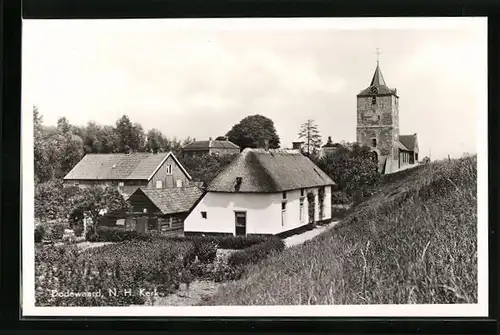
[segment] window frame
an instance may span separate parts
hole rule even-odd
[[[155,187],[157,189],[163,189],[163,181],[161,180],[156,180]],[[160,185],[160,187],[157,186]]]
[[[205,221],[208,217],[207,211],[200,211],[202,219],[205,219]]]
[[[172,175],[173,173],[172,164],[166,164],[166,175]]]

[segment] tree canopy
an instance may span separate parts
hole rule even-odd
[[[298,135],[300,139],[304,141],[304,152],[310,155],[315,154],[319,151],[322,142],[321,137],[318,126],[313,119],[309,119],[301,125]]]
[[[244,118],[238,123],[234,125],[230,131],[226,135],[230,141],[238,145],[241,149],[248,148],[258,148],[264,146],[265,141],[268,141],[269,148],[280,148],[280,139],[276,131],[273,121],[265,116],[259,115],[252,115]]]

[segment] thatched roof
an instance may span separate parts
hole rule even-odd
[[[167,153],[134,153],[126,154],[122,153],[100,154],[86,154],[77,164],[64,178],[64,180],[149,180],[164,162],[167,158],[171,156],[189,178],[191,178],[182,166],[173,153],[169,152]]]
[[[136,189],[135,194],[142,193],[164,214],[183,213],[189,211],[196,202],[202,196],[203,192],[199,187],[194,186],[190,187],[156,189],[142,188]]]
[[[187,145],[182,149],[185,151],[194,151],[214,149],[240,149],[240,147],[232,142],[228,140],[206,140],[204,141],[195,141]]]
[[[206,191],[219,192],[235,192],[270,193],[305,188],[330,185],[335,185],[334,181],[308,158],[296,150],[270,149],[271,150],[245,148],[243,152],[218,175],[214,178],[208,186]]]

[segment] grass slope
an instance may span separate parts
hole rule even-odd
[[[477,303],[477,297],[477,184],[477,158],[473,156],[455,160],[435,162],[406,173],[401,179],[389,181],[372,197],[358,207],[335,228],[301,245],[287,249],[283,253],[272,256],[260,263],[249,268],[245,277],[238,281],[221,287],[217,295],[202,303],[206,305],[278,305],[301,304],[394,304],[417,303]]]

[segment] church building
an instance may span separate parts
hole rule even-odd
[[[378,163],[378,169],[380,173],[387,174],[392,173],[416,166],[418,163],[418,155],[419,151],[417,137],[416,133],[408,135],[400,135],[399,130],[399,97],[396,89],[392,89],[387,86],[384,79],[379,64],[377,60],[377,65],[373,77],[369,86],[357,95],[357,142],[370,147],[373,155],[373,159]]]

